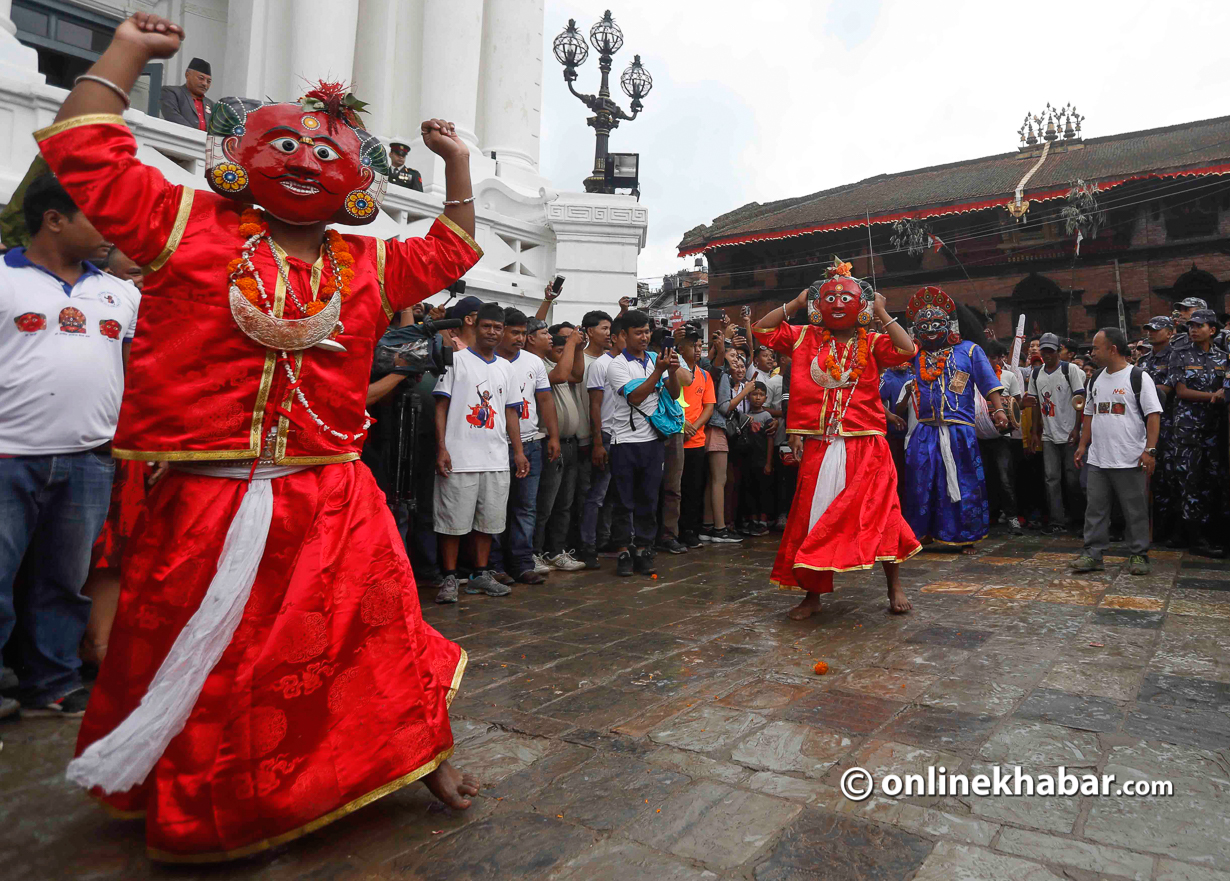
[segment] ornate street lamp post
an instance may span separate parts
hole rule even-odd
[[[633,121],[642,109],[642,100],[652,89],[652,78],[642,65],[638,54],[619,78],[623,91],[632,99],[630,116],[611,98],[609,79],[613,57],[623,45],[623,35],[608,9],[602,19],[590,29],[590,41],[599,55],[601,82],[597,96],[578,93],[573,85],[577,78],[577,69],[588,57],[588,47],[584,38],[578,30],[574,19],[570,19],[567,28],[555,38],[553,45],[554,56],[564,67],[564,78],[571,92],[595,113],[587,122],[596,132],[595,160],[592,175],[583,182],[587,192],[613,192],[614,188],[607,182],[606,165],[610,132],[619,125],[620,120]]]

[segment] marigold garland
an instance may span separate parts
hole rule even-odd
[[[249,257],[255,248],[256,240],[267,237],[272,241],[264,212],[254,208],[246,208],[241,213],[239,231],[251,247],[246,247],[240,257],[229,261],[228,268],[231,284],[238,288],[245,298],[258,307],[268,306],[271,312],[272,303],[266,304],[267,294]],[[334,294],[339,293],[343,303],[349,299],[355,274],[353,267],[355,261],[348,244],[342,236],[334,230],[328,229],[325,236],[325,256],[332,270],[332,289],[328,294],[303,304],[296,300],[290,305],[304,316],[314,315],[321,311]]]
[[[930,383],[942,377],[944,373],[948,356],[948,352],[946,351],[939,356],[934,371],[927,366],[925,354],[920,358],[919,367],[920,377],[926,382]]]
[[[854,344],[856,348],[848,379],[851,384],[857,384],[867,364],[869,351],[868,334],[866,328],[857,328],[857,338]],[[835,346],[830,345],[833,337],[827,328],[821,328],[821,334],[819,344],[820,351],[826,351],[822,365],[823,369],[838,382],[842,381],[844,372],[836,357]]]

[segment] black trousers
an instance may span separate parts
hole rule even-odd
[[[703,520],[704,498],[708,475],[707,452],[703,445],[695,448],[685,448],[681,493],[680,534],[698,535]]]
[[[750,520],[771,514],[775,501],[774,483],[771,476],[764,474],[765,463],[749,455],[743,462],[740,493],[739,516],[740,520]]]

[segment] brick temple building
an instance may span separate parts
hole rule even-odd
[[[982,316],[998,339],[1010,340],[1018,315],[1025,314],[1030,335],[1048,331],[1087,341],[1099,327],[1118,324],[1121,299],[1128,333],[1139,337],[1141,325],[1154,314],[1170,314],[1174,300],[1196,295],[1224,314],[1230,278],[1230,117],[1098,138],[1081,138],[1078,115],[1054,112],[1026,121],[1018,151],[893,174],[767,204],[752,203],[687,232],[679,246],[680,257],[703,253],[709,265],[709,302],[714,309],[752,304],[755,316],[765,313],[818,279],[835,254],[853,263],[855,275],[871,277],[867,226],[870,220],[875,279],[892,312],[901,314],[909,297],[923,284],[937,285]],[[1096,185],[1092,202],[1069,195],[1077,180]],[[1082,210],[1074,232],[1064,213],[1069,206]],[[903,233],[912,235],[914,248],[902,242]]]

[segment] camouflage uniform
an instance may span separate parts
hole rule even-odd
[[[1191,536],[1196,543],[1213,538],[1210,525],[1220,525],[1224,520],[1227,504],[1227,458],[1221,425],[1227,418],[1225,404],[1177,399],[1174,408],[1171,437],[1176,511],[1189,526],[1201,530]],[[1213,392],[1226,386],[1227,379],[1228,354],[1212,345],[1207,353],[1190,342],[1188,347],[1171,353],[1168,364],[1169,383],[1175,390],[1181,381],[1191,390]]]
[[[1169,371],[1169,361],[1174,351],[1168,346],[1159,351],[1155,350],[1140,360],[1138,365],[1151,377],[1157,386],[1170,388],[1172,392],[1164,398],[1157,446],[1158,452],[1156,468],[1151,483],[1155,536],[1159,539],[1169,536],[1179,518],[1179,512],[1176,496],[1177,478],[1175,472],[1176,458],[1173,453],[1172,444],[1175,397]]]

